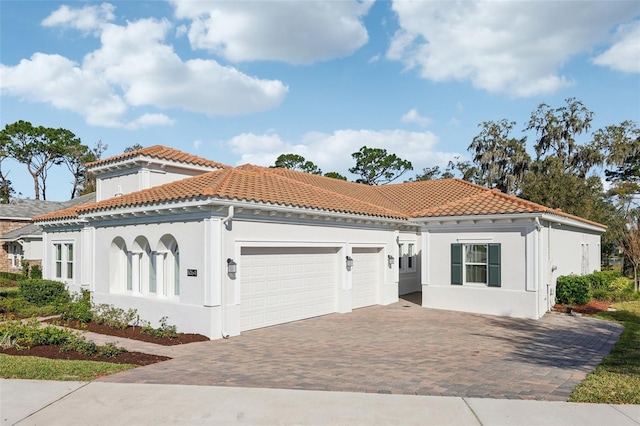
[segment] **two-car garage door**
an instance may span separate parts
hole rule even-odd
[[[339,284],[343,276],[342,264],[339,260],[339,248],[297,247],[243,247],[241,251],[240,279],[241,283],[240,330],[244,331],[318,316],[336,312],[338,291],[342,288]],[[370,248],[360,249],[354,248],[352,254],[354,265],[352,269],[352,308],[357,308],[377,304],[381,269],[379,248]]]

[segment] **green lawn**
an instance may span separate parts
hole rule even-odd
[[[572,402],[610,403],[617,404],[640,404],[640,301],[616,303],[612,306],[618,310],[614,312],[601,312],[595,316],[600,318],[620,322],[625,328],[619,340],[610,353],[595,370],[587,376],[585,380],[576,387],[570,398]]]
[[[137,367],[136,365],[126,364],[118,364],[105,362],[85,361],[57,360],[37,357],[25,356],[12,356],[0,354],[0,377],[4,378],[21,379],[32,379],[66,381],[90,381],[101,377]]]

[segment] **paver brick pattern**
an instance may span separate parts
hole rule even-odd
[[[159,352],[175,358],[166,362],[138,368],[100,379],[108,382],[181,384],[429,395],[550,400],[566,400],[575,386],[608,354],[623,329],[619,324],[590,318],[548,314],[539,320],[519,319],[428,309],[402,299],[396,304],[359,309],[349,314],[334,314],[246,332],[240,336],[167,348]]]

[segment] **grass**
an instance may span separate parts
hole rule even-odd
[[[57,360],[37,357],[25,356],[12,356],[0,354],[0,377],[15,379],[32,379],[66,381],[90,381],[108,375],[138,367],[136,365],[126,364],[117,364],[105,362],[89,361]]]
[[[615,303],[613,307],[618,311],[612,312],[600,312],[596,317],[621,323],[625,328],[611,352],[594,371],[587,376],[574,390],[569,401],[578,402],[624,404],[640,404],[640,301]]]

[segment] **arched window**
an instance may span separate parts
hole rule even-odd
[[[130,291],[132,287],[131,260],[131,256],[129,256],[126,245],[123,239],[117,236],[112,242],[110,247],[109,262],[109,286],[110,292],[119,293],[128,290]]]
[[[151,274],[150,272],[152,268],[150,245],[145,237],[140,236],[135,239],[131,256],[132,270],[131,274],[132,278],[131,289],[134,293],[144,293],[151,292]],[[152,287],[156,287],[154,283]]]
[[[179,296],[180,292],[180,269],[179,248],[175,238],[171,235],[164,235],[161,239],[158,245],[158,249],[155,256],[155,278],[157,285],[157,291],[158,295],[170,296]]]

